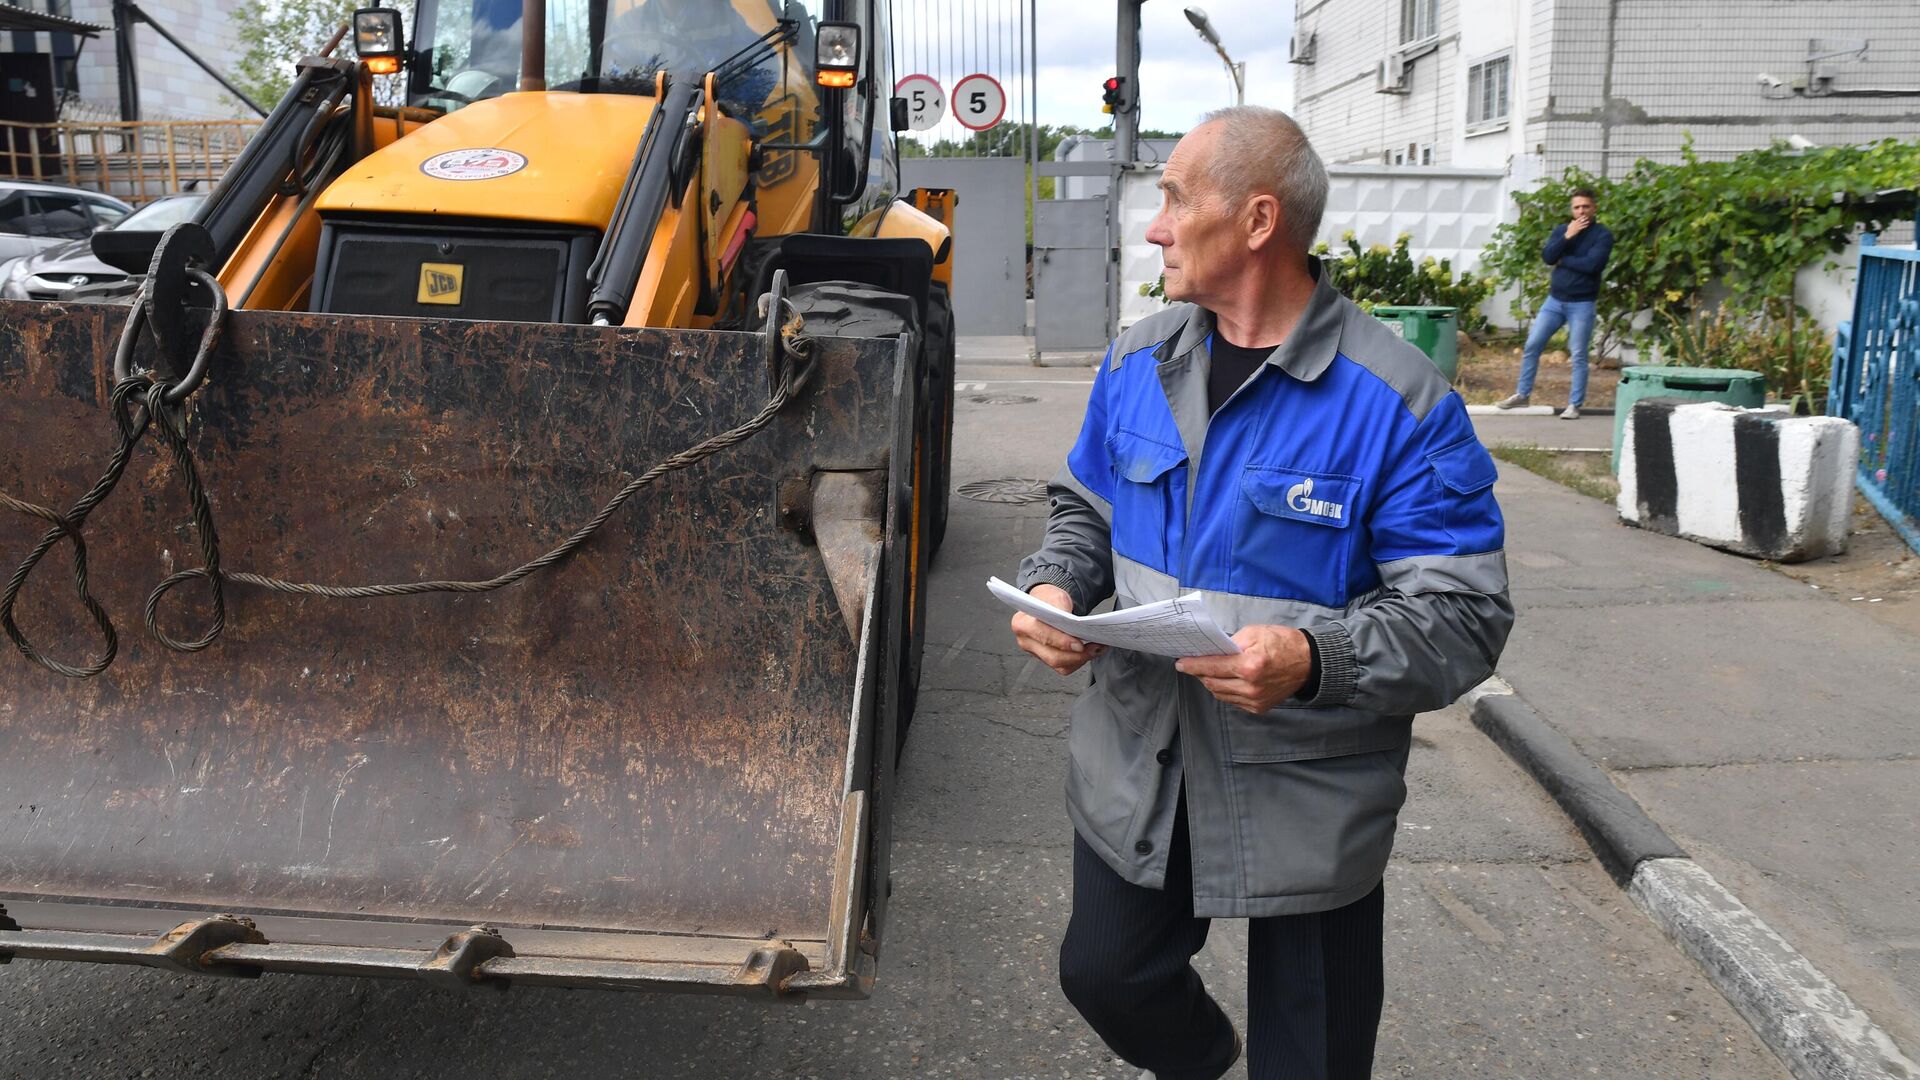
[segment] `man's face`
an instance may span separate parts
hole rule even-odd
[[[1162,206],[1147,228],[1146,239],[1162,249],[1165,272],[1165,293],[1168,300],[1192,301],[1205,307],[1238,272],[1247,251],[1245,229],[1240,219],[1240,207],[1227,205],[1213,186],[1208,167],[1218,142],[1216,125],[1205,123],[1182,138],[1171,155],[1159,181],[1163,196]]]
[[[1577,196],[1572,199],[1570,205],[1570,212],[1573,219],[1578,220],[1591,221],[1594,217],[1596,208],[1594,199],[1584,196]]]

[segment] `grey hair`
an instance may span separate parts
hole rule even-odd
[[[1281,110],[1255,105],[1237,105],[1206,113],[1202,123],[1219,123],[1219,139],[1208,173],[1219,194],[1237,204],[1257,194],[1270,194],[1279,199],[1287,238],[1302,253],[1310,249],[1318,232],[1328,199],[1329,177],[1324,164],[1297,123]]]

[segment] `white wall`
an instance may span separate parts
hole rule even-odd
[[[143,119],[198,119],[255,115],[233,100],[223,88],[151,27],[140,24],[134,32]],[[230,72],[240,53],[237,35],[230,16],[235,3],[188,0],[141,0],[142,8],[210,65],[224,73]],[[119,100],[114,36],[110,31],[88,42],[77,65],[81,97],[99,105],[116,105]],[[112,0],[72,0],[72,18],[108,27],[112,26]],[[259,103],[270,110],[274,102]]]
[[[1427,255],[1451,260],[1454,272],[1477,268],[1481,252],[1495,227],[1511,213],[1505,171],[1342,165],[1329,167],[1331,186],[1319,238],[1337,250],[1344,250],[1343,234],[1351,230],[1362,247],[1392,244],[1400,233],[1411,234],[1410,253],[1416,261]],[[1122,178],[1123,195],[1118,205],[1120,236],[1119,325],[1125,327],[1162,307],[1159,301],[1138,295],[1140,286],[1158,279],[1163,269],[1159,250],[1145,240],[1145,230],[1160,204],[1157,167],[1127,171]],[[1504,301],[1495,301],[1482,309],[1503,324],[1509,322]]]
[[[1527,114],[1535,123],[1528,142],[1545,144],[1552,173],[1573,165],[1609,175],[1622,175],[1638,158],[1676,162],[1688,137],[1703,157],[1728,157],[1797,134],[1822,144],[1856,143],[1889,137],[1909,137],[1920,128],[1920,94],[1884,97],[1767,95],[1757,81],[1764,73],[1787,83],[1805,76],[1811,39],[1854,39],[1869,43],[1862,61],[1827,65],[1835,88],[1920,87],[1920,5],[1910,0],[1716,0],[1689,4],[1672,0],[1527,0],[1534,6],[1535,43],[1550,37],[1551,56],[1535,55],[1535,97]]]
[[[1532,0],[1471,0],[1469,13],[1459,20],[1458,76],[1452,115],[1455,119],[1451,163],[1457,167],[1505,169],[1512,158],[1528,152],[1525,118],[1529,96],[1528,78],[1534,45],[1530,32]],[[1471,67],[1502,52],[1509,53],[1508,119],[1504,125],[1467,131],[1469,74]]]
[[[1296,34],[1315,33],[1317,60],[1311,65],[1295,65],[1295,115],[1327,162],[1380,164],[1383,152],[1431,143],[1437,166],[1452,163],[1456,122],[1453,108],[1462,92],[1455,85],[1465,74],[1458,64],[1458,6],[1455,0],[1440,0],[1438,48],[1412,62],[1408,94],[1382,94],[1375,91],[1375,68],[1383,56],[1400,48],[1400,0],[1297,0]]]

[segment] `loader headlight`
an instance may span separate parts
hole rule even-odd
[[[853,87],[857,84],[860,57],[861,31],[858,24],[849,22],[824,22],[818,25],[816,37],[816,57],[817,81],[820,86],[843,89]]]
[[[353,31],[355,51],[371,73],[378,74],[395,74],[401,69],[404,44],[402,24],[400,12],[391,8],[362,8],[353,14]]]

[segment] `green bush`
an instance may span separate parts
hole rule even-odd
[[[1376,306],[1445,306],[1459,309],[1458,327],[1473,332],[1486,328],[1487,321],[1478,309],[1494,289],[1492,281],[1466,271],[1455,277],[1449,260],[1424,257],[1416,264],[1408,251],[1410,236],[1401,234],[1392,248],[1377,244],[1363,251],[1351,230],[1342,237],[1347,250],[1335,257],[1324,242],[1313,248],[1334,287],[1369,312]],[[1141,295],[1164,300],[1164,277],[1138,287]]]
[[[1324,242],[1314,248],[1334,287],[1368,311],[1377,306],[1442,306],[1458,308],[1458,327],[1471,333],[1485,328],[1487,321],[1478,309],[1495,288],[1492,280],[1466,272],[1454,275],[1450,260],[1424,256],[1416,263],[1409,252],[1410,235],[1400,234],[1391,248],[1377,244],[1363,249],[1351,230],[1341,237],[1345,249],[1335,256]]]
[[[1837,267],[1833,260],[1859,228],[1882,230],[1895,216],[1867,199],[1876,191],[1910,185],[1920,172],[1920,142],[1884,141],[1868,145],[1796,151],[1781,145],[1714,162],[1699,161],[1688,143],[1681,164],[1638,163],[1620,179],[1606,180],[1575,170],[1518,196],[1519,219],[1499,226],[1483,257],[1483,269],[1501,284],[1518,286],[1515,316],[1529,318],[1545,299],[1551,268],[1541,261],[1540,252],[1553,226],[1566,220],[1571,191],[1584,185],[1597,191],[1598,217],[1614,234],[1615,244],[1597,304],[1597,352],[1622,343],[1680,349],[1675,333],[1722,308],[1730,327],[1776,345],[1717,354],[1745,358],[1729,365],[1766,371],[1773,391],[1788,395],[1825,382],[1831,350],[1811,350],[1810,320],[1793,303],[1793,276],[1807,266]],[[1702,298],[1703,291],[1717,282],[1728,294],[1717,305]]]
[[[1802,396],[1816,410],[1825,403],[1832,362],[1832,338],[1814,321],[1788,307],[1768,313],[1746,314],[1722,307],[1709,312],[1698,312],[1686,320],[1670,317],[1666,338],[1672,363],[1690,367],[1721,368],[1762,372],[1768,386],[1781,397]]]

